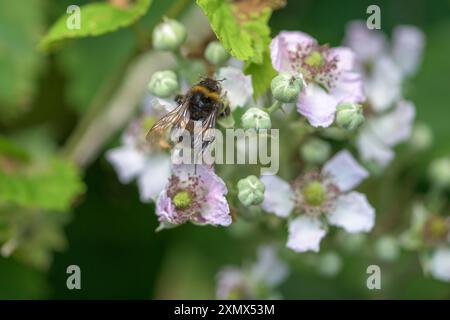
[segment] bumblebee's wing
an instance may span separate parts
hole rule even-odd
[[[188,103],[184,102],[173,110],[168,113],[158,120],[152,127],[147,134],[146,138],[150,143],[154,143],[162,140],[166,131],[166,130],[172,127],[181,128],[185,128],[189,120],[190,116],[189,114]]]
[[[202,129],[200,133],[202,133],[194,137],[194,150],[201,150],[202,152],[214,141],[215,137],[215,130],[211,130],[215,128],[215,127],[217,115],[217,110],[215,110],[211,112],[211,113],[202,123]]]

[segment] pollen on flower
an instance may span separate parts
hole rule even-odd
[[[325,62],[323,57],[322,56],[318,51],[315,51],[313,52],[305,58],[305,63],[314,68],[318,68],[322,66],[324,63]]]
[[[307,82],[313,82],[318,84],[329,90],[333,88],[339,76],[337,69],[338,58],[334,55],[332,53],[329,47],[325,45],[321,46],[317,44],[310,44],[306,45],[298,45],[296,49],[289,52],[289,58],[291,67],[294,72],[301,72]]]
[[[190,175],[187,179],[182,181],[178,176],[173,175],[169,180],[169,186],[167,192],[168,195],[176,209],[176,219],[178,223],[183,223],[196,218],[200,210],[202,205],[205,201],[204,197],[205,191],[201,188],[201,184],[198,176]]]
[[[448,237],[450,230],[450,224],[448,219],[442,216],[436,215],[431,215],[427,220],[423,228],[423,235],[426,243],[430,245],[436,245],[441,243],[445,243]]]
[[[312,181],[304,188],[303,193],[305,200],[309,205],[314,206],[320,206],[324,201],[326,196],[325,194],[325,190],[320,181]]]
[[[193,199],[191,194],[187,191],[180,191],[174,196],[172,200],[174,204],[177,209],[188,209],[191,204]]]
[[[297,212],[315,216],[319,215],[328,211],[333,207],[336,199],[340,193],[339,189],[333,182],[330,176],[321,173],[317,171],[311,171],[297,178],[293,183],[293,188],[295,191],[294,201]]]

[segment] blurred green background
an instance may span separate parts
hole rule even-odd
[[[83,172],[87,190],[74,206],[65,229],[67,244],[65,251],[55,253],[48,270],[34,267],[17,259],[0,257],[0,299],[30,299],[123,298],[127,299],[170,298],[214,298],[216,272],[225,264],[238,264],[255,259],[255,250],[262,237],[247,237],[239,233],[218,228],[187,225],[155,234],[157,223],[153,205],[140,203],[135,184],[122,185],[118,180],[115,172],[102,155]],[[63,144],[98,92],[129,60],[139,43],[132,28],[124,28],[110,34],[73,41],[47,56],[36,49],[37,43],[52,23],[64,13],[73,0],[48,0],[18,1],[0,0],[0,131],[6,135],[29,131],[51,136],[58,146]],[[397,24],[414,24],[426,32],[427,42],[422,66],[413,80],[407,95],[417,105],[417,118],[431,126],[435,137],[432,150],[415,161],[414,174],[419,182],[416,192],[425,187],[424,177],[428,161],[434,157],[450,153],[450,129],[448,123],[450,116],[450,1],[405,0],[387,1],[367,1],[300,0],[289,1],[286,7],[274,13],[270,23],[273,35],[282,30],[301,30],[314,36],[322,43],[339,44],[343,39],[346,23],[351,20],[367,18],[366,8],[373,3],[381,7],[382,30],[387,33]],[[286,253],[292,267],[290,278],[280,287],[284,297],[290,299],[321,298],[396,298],[429,298],[450,299],[450,285],[423,276],[415,253],[404,252],[396,263],[384,264],[371,258],[364,252],[353,254],[343,254],[343,271],[334,278],[321,277],[314,269],[302,263],[303,255]],[[155,0],[149,11],[140,21],[140,26],[150,34],[153,26],[160,21],[162,14],[173,16],[182,14],[189,1]],[[366,267],[373,263],[383,265],[382,290],[369,291],[366,287]],[[66,267],[72,264],[80,265],[82,272],[82,290],[67,290],[66,285]],[[280,234],[278,239],[284,241],[286,234]],[[80,5],[90,1],[75,1]],[[107,146],[113,146],[118,137]]]

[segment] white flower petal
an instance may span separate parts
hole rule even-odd
[[[355,60],[355,55],[353,51],[349,48],[345,47],[337,47],[331,49],[332,54],[334,54],[337,58],[337,67],[339,71],[351,71],[353,68]]]
[[[393,146],[401,142],[405,141],[411,136],[412,128],[415,116],[415,108],[412,102],[402,100],[398,102],[397,106],[394,110],[371,121],[370,125],[374,133],[382,142],[388,146]]]
[[[403,25],[395,28],[393,32],[393,55],[397,63],[406,75],[411,75],[416,71],[419,65],[422,55],[425,42],[425,35],[418,27]]]
[[[372,130],[372,126],[368,122],[361,130],[357,138],[356,143],[359,152],[361,157],[365,161],[373,161],[377,164],[382,167],[386,167],[392,160],[394,156],[394,152],[387,146],[376,136]]]
[[[344,42],[349,47],[355,52],[357,60],[363,63],[376,59],[384,50],[386,46],[386,39],[383,33],[377,30],[370,30],[368,29],[365,21],[352,21],[347,25],[346,36]]]
[[[433,277],[439,280],[443,281],[450,282],[450,249],[446,248],[438,248],[433,254],[431,258],[430,265],[430,271]]]
[[[119,179],[123,183],[128,183],[140,173],[144,169],[145,163],[145,156],[142,152],[131,145],[123,145],[123,146],[109,150],[106,155],[107,160],[112,164],[118,175]]]
[[[302,32],[283,31],[278,34],[271,42],[270,46],[271,60],[274,69],[280,72],[283,71],[292,71],[289,58],[289,52],[296,50],[298,45],[306,46],[311,44],[315,44],[316,42],[313,38],[306,34]]]
[[[265,187],[264,200],[262,204],[263,209],[268,212],[272,212],[278,216],[283,218],[288,216],[292,211],[294,207],[294,203],[293,200],[294,194],[290,186],[287,182],[275,175],[265,175],[260,177],[260,180],[264,183]]]
[[[312,251],[317,252],[319,251],[321,239],[325,236],[326,232],[321,223],[317,218],[315,218],[303,215],[297,218],[289,223],[289,234],[288,238],[287,247],[295,251],[300,252]]]
[[[138,185],[140,196],[141,201],[146,202],[153,200],[160,194],[164,187],[166,185],[171,174],[170,169],[171,166],[170,157],[164,154],[157,155],[148,157],[146,161],[145,168],[138,178]]]
[[[328,219],[330,224],[344,228],[347,232],[351,233],[368,232],[373,228],[375,220],[375,209],[369,204],[365,195],[358,192],[352,192],[348,194],[339,196],[333,209],[328,213]]]
[[[252,85],[251,76],[242,74],[244,73],[241,70],[233,67],[224,67],[219,70],[217,77],[219,79],[226,79],[222,82],[223,90],[225,91],[230,104],[230,108],[233,110],[237,107],[243,107],[247,105],[250,101],[252,97],[253,93],[253,89]]]
[[[390,57],[386,56],[382,56],[376,60],[375,60],[372,73],[365,81],[365,90],[367,97],[375,111],[379,112],[385,110],[401,97],[402,83],[402,72]]]
[[[331,94],[339,104],[349,102],[359,103],[364,102],[366,98],[364,92],[364,83],[360,74],[353,72],[342,72],[335,86],[330,91]]]
[[[327,173],[331,175],[334,183],[336,183],[340,190],[345,192],[354,188],[361,183],[361,181],[368,177],[368,173],[366,169],[359,165],[348,150],[343,150],[337,154],[324,165],[323,172]]]
[[[284,281],[288,274],[288,266],[282,261],[278,258],[276,250],[274,246],[267,245],[259,248],[258,253],[258,259],[256,263],[252,266],[250,273],[253,279],[258,283],[264,283],[271,288],[275,287],[279,284]]]
[[[299,113],[306,117],[311,125],[315,127],[327,127],[331,125],[334,120],[337,105],[338,101],[334,97],[334,96],[328,93],[323,89],[316,85],[310,83],[300,94],[297,101],[297,109]]]

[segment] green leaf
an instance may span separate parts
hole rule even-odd
[[[75,196],[83,192],[85,188],[78,171],[76,167],[65,160],[55,157],[47,163],[46,167],[29,171],[21,170],[19,171],[5,172],[0,171],[0,204],[11,205],[18,205],[22,207],[36,209],[44,209],[62,211],[68,210]]]
[[[55,212],[51,212],[39,210],[29,210],[14,206],[9,207],[0,208],[0,227],[3,227],[4,233],[0,233],[0,244],[3,249],[7,248],[6,256],[11,255],[23,262],[36,268],[44,270],[50,266],[52,259],[53,251],[61,251],[66,247],[67,243],[64,233],[64,226],[69,221],[70,213]]]
[[[43,31],[45,7],[42,0],[29,1],[27,0],[17,0],[13,1],[0,1],[0,122],[8,124],[23,113],[29,110],[31,105],[33,96],[36,91],[37,78],[43,66],[42,59],[42,55],[36,52],[35,48]]]
[[[273,68],[271,62],[270,55],[269,51],[265,51],[263,58],[263,62],[261,64],[253,63],[246,63],[244,70],[245,74],[248,74],[252,76],[252,82],[254,93],[254,97],[255,99],[260,96],[270,87],[271,81],[276,74],[276,72]]]
[[[28,152],[3,135],[0,135],[0,159],[3,157],[10,159],[16,160],[20,162],[28,162],[30,157],[29,156]]]
[[[262,63],[264,52],[268,50],[268,46],[270,42],[270,29],[267,24],[271,14],[271,10],[267,8],[258,13],[254,13],[248,16],[245,15],[239,11],[237,6],[226,0],[197,0],[197,3],[202,9],[208,18],[212,28],[218,38],[226,49],[235,57],[240,60],[258,63]]]
[[[133,4],[126,8],[119,8],[107,2],[98,2],[85,5],[80,7],[80,29],[68,29],[67,22],[70,15],[66,14],[59,18],[39,44],[40,48],[44,50],[50,50],[63,40],[92,36],[96,36],[117,30],[117,29],[131,25],[147,12],[152,0],[138,0]]]

